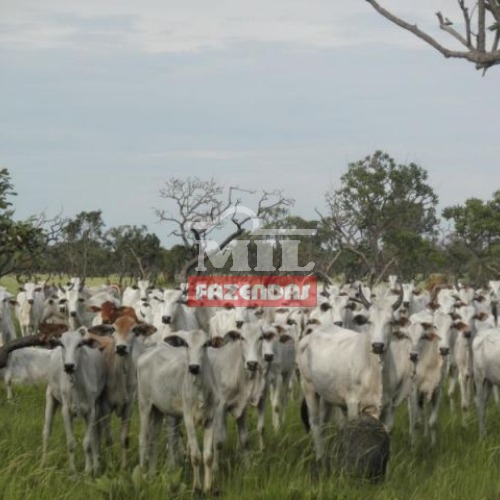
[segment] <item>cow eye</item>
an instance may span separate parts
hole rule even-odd
[[[84,302],[86,300],[83,298],[78,298],[79,303],[80,302]]]

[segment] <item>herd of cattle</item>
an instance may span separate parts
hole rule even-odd
[[[490,281],[489,286],[478,290],[467,285],[437,286],[429,291],[390,277],[389,282],[371,288],[360,283],[324,285],[319,291],[317,307],[244,308],[227,305],[219,308],[187,307],[185,290],[155,289],[143,280],[121,292],[117,286],[88,287],[75,278],[65,286],[49,287],[43,284],[25,283],[16,297],[0,286],[0,331],[7,356],[3,372],[8,398],[12,398],[11,383],[47,382],[43,451],[45,461],[55,410],[61,408],[67,441],[70,468],[75,470],[75,442],[72,425],[73,417],[85,418],[86,428],[83,442],[86,472],[98,474],[100,442],[111,442],[110,418],[114,412],[121,420],[120,438],[122,467],[127,465],[131,411],[137,399],[139,411],[139,463],[142,471],[156,470],[158,434],[166,419],[169,464],[176,464],[185,448],[192,463],[195,489],[212,490],[219,462],[218,456],[227,435],[227,414],[232,415],[236,422],[239,445],[245,457],[248,443],[247,411],[255,406],[260,449],[264,447],[265,408],[268,398],[272,407],[272,424],[276,431],[282,423],[289,395],[295,380],[299,380],[303,396],[302,417],[311,434],[318,462],[325,458],[323,429],[333,417],[340,426],[366,415],[379,419],[390,433],[396,408],[407,399],[409,407],[411,443],[415,441],[419,425],[434,444],[443,383],[448,378],[448,394],[452,402],[458,381],[464,425],[475,388],[480,435],[484,435],[486,407],[492,389],[500,384],[500,328],[496,317],[500,281]],[[51,349],[29,346],[40,331],[48,337]],[[23,340],[17,339],[12,316],[16,313]],[[203,450],[197,440],[196,426],[203,428]],[[185,447],[181,438],[183,423],[187,440]]]

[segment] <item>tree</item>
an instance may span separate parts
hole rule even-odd
[[[1,168],[0,174],[0,276],[12,273],[19,274],[31,274],[46,251],[49,242],[53,240],[60,227],[58,219],[48,220],[43,213],[40,217],[32,217],[27,220],[21,221],[14,220],[14,214],[13,205],[9,198],[17,195],[14,191],[9,172],[6,168]]]
[[[174,210],[154,209],[160,220],[169,224],[175,228],[168,235],[180,238],[189,256],[177,273],[177,279],[184,282],[188,274],[197,264],[200,247],[205,250],[209,234],[213,238],[217,237],[221,240],[218,245],[220,250],[224,249],[234,240],[245,234],[249,222],[255,217],[260,218],[263,222],[267,222],[283,215],[294,201],[284,197],[281,191],[277,190],[270,191],[262,190],[256,198],[256,191],[233,186],[226,188],[219,184],[214,179],[204,180],[196,177],[183,179],[172,177],[166,181],[165,185],[160,191],[160,197],[171,202]],[[251,211],[246,208],[250,204],[256,209]],[[232,223],[232,228],[228,229],[228,222]],[[242,196],[246,197],[244,206]]]
[[[328,208],[326,216],[322,216],[323,224],[331,230],[332,248],[334,252],[351,252],[357,256],[359,265],[358,275],[369,273],[372,279],[380,279],[391,269],[396,270],[404,260],[405,253],[424,240],[433,236],[437,224],[436,207],[438,199],[432,188],[427,183],[428,173],[413,162],[407,165],[397,164],[389,155],[377,150],[374,154],[354,163],[350,163],[346,172],[341,176],[339,189],[330,189],[325,195]]]
[[[133,226],[125,225],[112,228],[106,233],[108,247],[111,252],[112,268],[119,276],[119,283],[121,284],[124,276],[137,277],[144,279],[154,276],[161,270],[164,255],[164,251],[161,246],[159,238],[154,233],[149,233],[146,226]]]
[[[408,23],[385,9],[375,0],[366,0],[378,13],[393,23],[410,32],[427,43],[447,58],[457,58],[466,60],[475,64],[476,68],[486,71],[490,67],[500,63],[500,52],[499,48],[500,36],[500,4],[498,0],[477,0],[473,2],[466,2],[466,0],[457,0],[464,27],[462,31],[456,28],[455,22],[446,17],[440,12],[436,12],[440,29],[444,31],[463,47],[462,51],[446,47],[421,29],[415,24]]]
[[[493,193],[492,200],[484,201],[477,198],[468,198],[463,205],[457,205],[445,208],[442,215],[444,219],[452,221],[454,225],[454,231],[449,240],[448,247],[449,251],[455,258],[462,274],[466,273],[478,284],[485,281],[492,273],[496,277],[500,276],[500,267],[497,263],[500,259],[500,190]]]
[[[109,261],[106,253],[104,231],[104,223],[102,217],[102,213],[99,209],[98,211],[83,211],[77,214],[74,219],[67,219],[62,227],[61,240],[54,250],[60,259],[60,265],[64,263],[66,268],[64,270],[67,274],[84,278],[91,275],[98,276],[106,274],[106,265]]]

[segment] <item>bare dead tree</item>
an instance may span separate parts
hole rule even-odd
[[[456,22],[447,17],[440,12],[436,12],[439,28],[444,31],[463,47],[462,50],[448,48],[417,26],[406,21],[385,9],[375,0],[366,0],[379,14],[398,26],[410,32],[427,43],[447,58],[454,58],[463,59],[475,64],[476,69],[485,71],[492,66],[500,63],[500,52],[499,48],[500,38],[500,4],[498,0],[478,0],[471,3],[464,0],[456,0],[462,17],[458,24],[463,24],[463,28],[457,28]]]
[[[234,240],[244,234],[247,230],[246,226],[254,216],[264,221],[268,221],[277,215],[284,213],[293,204],[293,200],[284,196],[280,190],[262,190],[259,194],[254,190],[245,189],[237,186],[231,186],[227,189],[220,185],[213,179],[206,180],[189,177],[185,179],[172,177],[166,181],[165,185],[160,190],[160,198],[170,200],[174,203],[174,213],[162,209],[154,208],[155,212],[161,222],[165,222],[175,226],[168,236],[175,236],[181,239],[184,246],[192,257],[187,260],[178,273],[178,281],[185,281],[188,274],[197,265],[200,248],[205,249],[208,235],[222,229],[225,223],[229,220],[234,227],[222,240],[218,245],[218,249],[223,250]],[[247,200],[243,206],[243,195],[251,195],[258,196],[254,213],[248,215],[238,208],[250,205],[255,206],[255,201]]]

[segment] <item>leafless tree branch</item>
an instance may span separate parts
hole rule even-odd
[[[453,50],[446,47],[415,24],[411,24],[383,8],[377,0],[365,0],[382,16],[393,23],[420,38],[447,58],[456,58],[466,60],[475,64],[476,69],[486,70],[490,67],[500,63],[500,50],[498,50],[500,25],[500,5],[494,0],[477,0],[476,4],[477,8],[475,12],[467,7],[464,0],[457,0],[464,19],[465,29],[464,35],[452,27],[453,23],[440,12],[436,13],[440,28],[445,31],[467,48],[465,51]],[[495,32],[491,49],[487,50],[487,30]],[[477,34],[473,38],[472,27],[472,16],[477,17]],[[489,13],[496,22],[487,28],[487,17]]]

